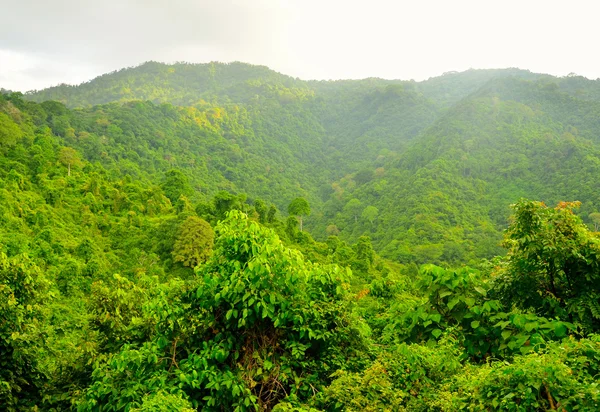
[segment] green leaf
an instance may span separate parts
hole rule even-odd
[[[530,335],[518,335],[517,338],[516,345],[519,347],[523,346],[529,339],[530,337]]]
[[[444,292],[440,292],[439,297],[442,298],[443,298],[452,294],[452,291],[442,291]]]
[[[535,322],[530,322],[525,325],[525,330],[528,332],[533,331],[531,330],[536,329],[539,327],[539,323]]]
[[[554,328],[554,332],[557,337],[563,337],[566,335],[567,327],[562,323],[557,323]]]
[[[436,328],[437,329],[433,329],[431,333],[436,339],[440,337],[438,336],[441,336],[442,332],[441,330]]]
[[[472,321],[471,323],[471,327],[474,329],[478,328],[480,324],[480,321]]]
[[[476,291],[483,296],[487,296],[487,291],[481,287],[477,286],[474,287],[475,291]]]

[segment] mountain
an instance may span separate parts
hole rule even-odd
[[[148,62],[139,66],[120,70],[100,76],[88,82],[75,86],[65,84],[39,91],[28,93],[28,97],[35,101],[55,100],[66,104],[70,107],[82,107],[115,102],[122,102],[134,100],[148,100],[157,103],[169,103],[188,106],[207,101],[212,101],[217,98],[222,101],[246,102],[258,95],[266,95],[277,96],[283,99],[293,99],[304,92],[302,86],[304,82],[278,73],[263,66],[256,66],[238,62],[226,64],[215,62],[207,64],[194,64],[180,63],[171,65],[155,62]]]
[[[451,73],[422,82],[375,79],[328,82],[303,81],[243,63],[198,65],[150,63],[106,75],[79,86],[64,86],[30,94],[0,93],[0,405],[6,411],[156,411],[230,410],[249,411],[433,410],[598,410],[600,361],[600,212],[600,197],[596,190],[600,167],[600,106],[598,82],[576,77],[556,78],[515,69]]]
[[[383,256],[403,262],[467,262],[501,253],[499,242],[509,214],[508,206],[522,197],[541,199],[551,203],[563,200],[582,200],[580,212],[585,219],[600,208],[599,199],[592,189],[598,155],[600,82],[576,76],[558,78],[518,69],[478,70],[448,73],[422,82],[376,79],[329,81],[301,81],[264,68],[240,63],[181,64],[169,65],[151,62],[136,67],[107,74],[78,86],[61,86],[27,94],[25,98],[37,101],[53,99],[78,108],[72,112],[73,123],[92,136],[87,143],[76,139],[72,143],[90,160],[100,161],[125,173],[147,173],[152,179],[172,168],[183,170],[198,192],[210,195],[225,189],[274,202],[282,211],[295,195],[305,196],[313,206],[314,214],[307,221],[308,228],[320,239],[333,232],[352,242],[367,233]],[[103,161],[100,153],[110,154]]]

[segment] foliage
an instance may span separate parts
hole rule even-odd
[[[36,352],[44,346],[43,327],[43,314],[41,304],[44,298],[47,285],[46,281],[38,268],[26,257],[9,259],[5,254],[0,252],[0,401],[8,411],[16,411],[33,405],[39,399],[42,386],[46,379],[40,367]]]
[[[71,167],[81,167],[82,163],[76,150],[69,147],[65,147],[60,150],[58,157],[59,161],[68,168],[68,176],[72,175],[71,174]]]
[[[203,314],[200,319],[188,319],[195,331],[186,345],[187,359],[180,362],[182,382],[194,392],[194,400],[206,402],[207,406],[221,406],[231,409],[245,409],[252,405],[269,409],[281,399],[290,395],[306,397],[329,375],[330,371],[353,363],[347,357],[360,342],[345,309],[344,271],[334,266],[321,266],[305,262],[298,252],[284,247],[274,233],[249,220],[245,215],[234,211],[217,228],[217,240],[214,254],[207,264],[196,269],[202,283],[188,296],[191,313]]]
[[[400,411],[405,410],[444,410],[445,399],[438,392],[442,383],[461,371],[462,366],[458,358],[459,354],[455,342],[445,339],[434,349],[423,346],[402,344],[390,348],[380,355],[372,365],[361,373],[335,372],[336,380],[324,391],[327,410],[347,410],[351,411],[368,410]]]
[[[457,384],[462,385],[455,396],[455,408],[475,410],[575,410],[592,411],[597,409],[600,398],[600,391],[597,380],[594,375],[598,370],[598,356],[600,347],[597,336],[589,340],[585,339],[580,341],[569,339],[559,344],[554,344],[541,354],[532,353],[521,357],[513,363],[495,362],[477,371],[473,375],[461,377]]]
[[[292,201],[288,207],[288,212],[290,215],[305,216],[310,215],[310,207],[306,199],[302,198],[297,198]]]
[[[143,303],[148,300],[148,293],[146,289],[118,275],[114,275],[114,282],[107,284],[101,281],[96,282],[92,285],[89,303],[90,321],[92,327],[100,333],[101,345],[107,352],[114,352],[126,343],[135,342],[143,342],[151,332],[151,326],[143,315]]]
[[[483,360],[490,357],[497,358],[509,357],[519,353],[527,353],[544,347],[547,342],[565,337],[568,331],[575,329],[571,323],[548,319],[531,314],[515,312],[505,312],[501,302],[488,298],[488,287],[482,282],[478,273],[467,268],[456,270],[446,270],[433,266],[425,266],[421,272],[418,288],[424,292],[426,299],[423,303],[406,312],[385,328],[388,339],[396,339],[412,341],[435,341],[446,331],[452,330],[460,339],[465,348],[466,355],[475,360]]]
[[[121,351],[96,367],[92,375],[93,382],[87,390],[83,401],[77,409],[84,411],[98,410],[117,411],[133,408],[144,409],[144,402],[148,406],[148,399],[144,399],[145,395],[170,389],[175,396],[185,399],[181,391],[167,383],[168,376],[165,366],[169,358],[164,356],[156,345],[148,342],[139,349],[134,349],[126,345]]]
[[[131,412],[186,412],[193,412],[194,410],[191,405],[181,394],[177,395],[165,393],[166,392],[159,391],[159,392],[144,396],[141,406],[138,408],[132,408]]]
[[[177,238],[174,245],[173,255],[176,262],[181,262],[185,266],[194,267],[204,262],[209,258],[212,251],[214,240],[214,233],[211,226],[204,220],[195,216],[189,216],[183,223],[180,228]]]
[[[543,316],[556,317],[573,322],[576,321],[590,331],[598,331],[600,327],[600,241],[573,212],[579,203],[561,203],[555,208],[549,208],[542,203],[524,200],[514,205],[514,219],[506,234],[505,244],[509,251],[504,263],[497,271],[495,280],[499,296],[508,304],[513,304],[522,309],[530,309]]]
[[[573,77],[559,79],[513,69],[451,73],[419,83],[376,79],[332,82],[307,82],[246,64],[166,65],[153,62],[103,76],[77,87],[64,85],[28,95],[0,93],[0,408],[14,410],[236,410],[314,411],[319,410],[598,410],[598,251],[597,224],[600,199],[595,182],[599,174],[600,83]],[[579,197],[581,204],[561,203],[555,208],[519,199],[522,195],[552,203]],[[501,233],[510,221],[504,243],[508,255],[500,246]],[[509,203],[517,202],[509,222]],[[298,219],[310,215],[304,229]],[[282,218],[277,210],[287,210],[291,216]]]
[[[328,409],[333,410],[358,411],[400,411],[405,409],[401,406],[404,393],[396,388],[388,375],[387,369],[379,363],[375,362],[367,369],[361,373],[348,373],[344,371],[339,371],[334,374],[335,380],[326,390],[326,396],[330,399],[331,405]]]
[[[303,198],[296,198],[288,205],[288,213],[291,215],[300,216],[300,231],[302,231],[303,225],[303,221],[302,217],[310,215],[311,211],[309,203]]]
[[[303,82],[261,67],[238,63],[180,64],[170,65],[150,62],[108,74],[78,86],[62,85],[23,96],[36,101],[54,99],[83,110],[71,112],[57,104],[44,103],[44,110],[53,114],[45,117],[54,133],[63,137],[89,160],[98,161],[115,172],[161,180],[169,170],[182,170],[192,189],[212,196],[221,189],[267,200],[282,209],[295,197],[307,198],[314,211],[307,228],[319,239],[325,239],[327,226],[335,224],[342,239],[352,243],[366,233],[382,256],[404,263],[463,264],[476,265],[479,260],[503,253],[499,245],[510,212],[507,206],[523,196],[553,203],[566,199],[582,200],[582,214],[587,217],[600,210],[600,197],[591,187],[598,172],[598,142],[600,103],[598,82],[576,77],[557,78],[516,69],[453,72],[418,83],[377,79],[328,82]],[[167,194],[174,206],[182,193]]]

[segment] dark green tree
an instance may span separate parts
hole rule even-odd
[[[26,257],[21,256],[9,259],[4,253],[0,252],[0,404],[4,410],[13,411],[19,411],[32,408],[41,401],[41,390],[47,379],[40,366],[43,360],[39,358],[40,351],[45,349],[43,330],[44,313],[41,303],[48,298],[47,291],[49,285],[39,269],[31,260]]]
[[[262,200],[257,198],[254,202],[254,206],[256,213],[257,211],[259,222],[262,223],[266,223],[267,221],[267,215],[268,211],[266,203]]]
[[[181,170],[175,169],[171,169],[166,173],[161,185],[161,187],[166,196],[171,202],[174,206],[182,195],[189,197],[192,195],[192,190],[188,178]]]
[[[232,194],[226,191],[220,191],[213,197],[213,202],[216,219],[219,221],[224,219],[229,211],[234,210],[240,210],[245,199],[245,195],[237,196]]]

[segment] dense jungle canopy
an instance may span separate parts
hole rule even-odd
[[[167,64],[151,62],[107,74],[77,86],[62,85],[31,93],[0,93],[0,409],[11,411],[313,411],[600,410],[600,334],[600,81],[574,76],[559,78],[517,69],[456,71],[421,82],[377,79],[307,82],[247,63]]]

